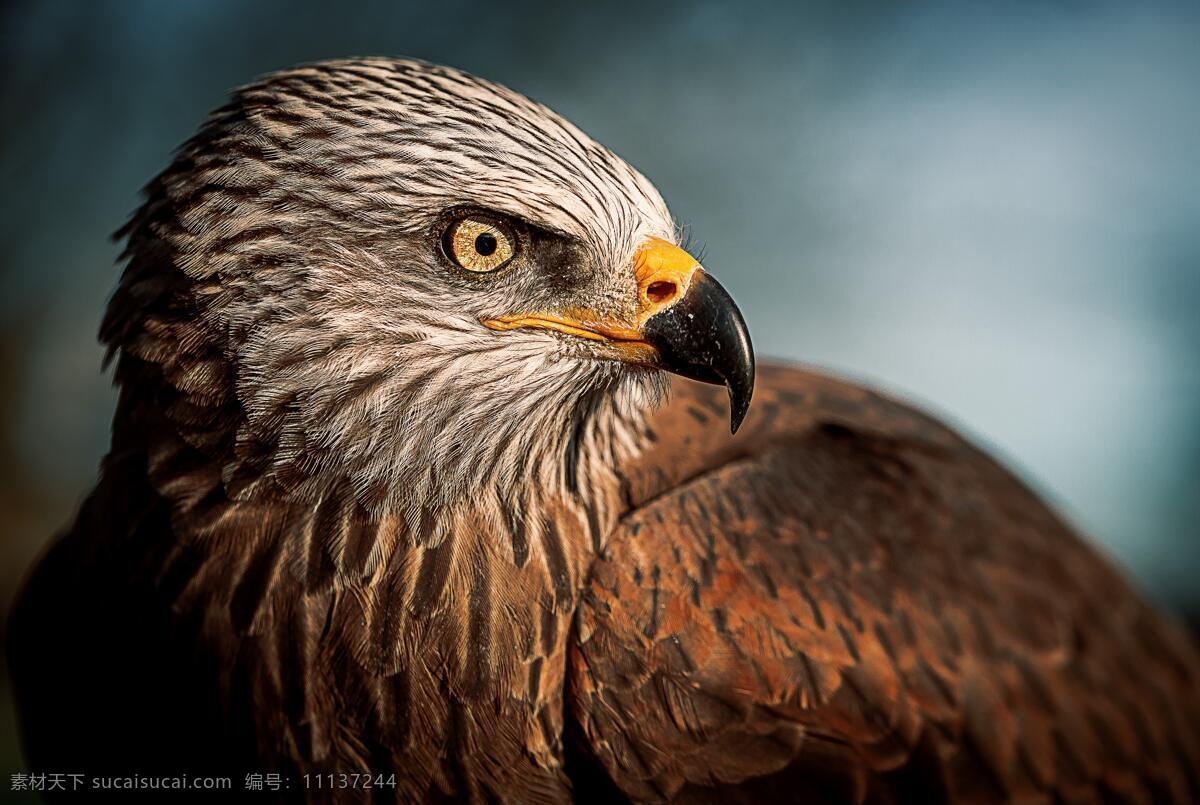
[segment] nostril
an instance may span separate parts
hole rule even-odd
[[[677,287],[674,282],[666,281],[655,281],[650,284],[646,290],[647,299],[654,304],[662,304],[668,302],[676,296],[677,292]]]

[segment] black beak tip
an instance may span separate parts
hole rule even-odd
[[[752,374],[747,385],[728,384],[730,403],[730,428],[731,434],[736,434],[740,428],[749,410],[753,387],[753,379]]]
[[[731,409],[731,420],[730,429],[731,435],[736,435],[745,416],[746,408],[739,412],[737,409]]]
[[[737,327],[733,328],[737,336],[734,340],[737,355],[735,359],[728,362],[722,377],[729,393],[730,407],[730,424],[731,434],[736,434],[748,414],[754,389],[755,375],[755,361],[747,330],[739,312],[734,307],[733,314],[737,320]]]
[[[727,291],[706,273],[699,272],[687,294],[673,306],[651,318],[643,328],[647,340],[658,348],[664,369],[689,378],[727,386],[730,398],[730,432],[736,434],[748,412],[753,392],[755,373],[754,353],[743,317]]]

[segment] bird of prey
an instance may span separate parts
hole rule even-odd
[[[729,295],[686,251],[662,197],[644,176],[550,110],[498,85],[427,63],[379,58],[318,63],[273,74],[239,91],[178,152],[124,229],[127,263],[101,328],[121,391],[101,477],[71,528],[38,563],[14,612],[8,650],[30,766],[102,774],[276,774],[281,799],[401,801],[1197,801],[1200,793],[1200,656],[1188,635],[1139,596],[1124,577],[1010,473],[935,420],[881,394],[795,366],[755,364],[745,324]]]

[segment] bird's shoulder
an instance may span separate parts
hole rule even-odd
[[[1188,639],[1141,601],[1116,572],[1013,476],[948,429],[916,410],[852,384],[793,367],[765,367],[756,394],[755,411],[736,439],[710,438],[722,401],[699,386],[684,386],[651,426],[658,445],[644,467],[627,471],[629,511],[608,539],[580,608],[571,661],[571,707],[590,751],[618,785],[636,798],[802,796],[824,799],[983,797],[1109,792],[1184,800],[1196,792],[1197,730],[1200,661]]]

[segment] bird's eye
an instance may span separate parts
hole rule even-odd
[[[452,223],[443,236],[443,246],[446,253],[453,261],[466,270],[479,273],[495,271],[510,261],[515,254],[517,242],[511,230],[504,224],[493,219],[475,215],[469,215]]]

